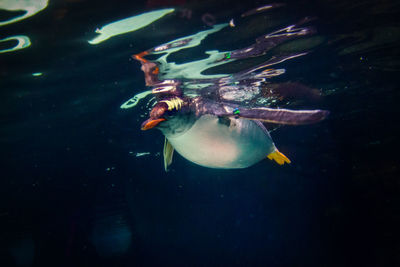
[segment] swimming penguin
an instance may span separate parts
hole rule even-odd
[[[311,28],[300,28],[293,25],[272,33],[259,37],[254,45],[226,53],[208,51],[210,56],[204,59],[183,64],[167,61],[168,55],[182,49],[197,46],[202,39],[197,39],[193,36],[179,39],[132,56],[141,63],[145,78],[146,85],[153,87],[151,91],[158,103],[151,109],[150,116],[142,125],[142,131],[157,127],[165,135],[164,150],[164,166],[166,171],[171,162],[174,150],[190,161],[205,167],[226,169],[245,168],[254,164],[267,157],[281,165],[291,163],[289,159],[278,150],[263,123],[298,125],[320,122],[330,113],[323,110],[296,110],[265,108],[249,108],[244,100],[255,99],[258,95],[274,94],[273,85],[269,83],[269,90],[263,92],[261,84],[265,84],[268,79],[284,73],[286,69],[273,69],[272,66],[294,58],[306,55],[305,52],[276,55],[264,62],[251,68],[222,77],[207,76],[201,73],[205,70],[236,60],[263,55],[277,45],[293,37],[306,35],[312,33]],[[161,53],[165,54],[156,60],[145,59],[146,55],[157,55]],[[242,103],[247,106],[236,105],[233,101]],[[250,98],[246,98],[246,92],[250,92]],[[189,66],[196,66],[196,71]],[[195,75],[187,75],[194,71]]]
[[[188,98],[173,96],[159,101],[150,112],[150,118],[143,122],[141,129],[146,130],[156,127],[165,135],[164,152],[164,166],[166,171],[171,162],[174,150],[188,160],[204,167],[225,169],[246,168],[266,158],[275,161],[279,164],[290,163],[289,159],[277,149],[268,131],[261,122],[297,125],[317,122],[322,120],[329,114],[325,110],[303,110],[299,111],[283,109],[257,108],[248,108],[235,106],[231,103],[217,102],[200,97]]]

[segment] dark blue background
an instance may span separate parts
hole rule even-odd
[[[282,127],[272,133],[275,143],[293,162],[290,166],[278,166],[267,160],[245,170],[216,170],[199,167],[176,155],[170,172],[164,173],[160,153],[164,138],[159,131],[141,132],[139,128],[146,110],[138,108],[126,111],[119,109],[119,105],[146,87],[139,63],[130,60],[131,55],[171,40],[206,29],[201,17],[210,12],[219,24],[266,2],[214,1],[83,1],[51,1],[47,9],[24,21],[0,28],[0,39],[15,34],[28,34],[32,41],[32,47],[14,53],[0,54],[0,163],[0,266],[16,266],[23,261],[29,266],[349,266],[397,266],[400,262],[400,248],[397,230],[399,223],[398,137],[397,116],[399,57],[399,5],[392,1],[293,1],[275,14],[282,17],[282,26],[286,26],[305,16],[316,16],[315,26],[325,41],[308,56],[289,66],[286,79],[301,82],[327,93],[317,107],[332,111],[329,119],[316,125],[296,127]],[[179,12],[136,32],[113,38],[96,47],[86,43],[95,36],[94,30],[101,25],[152,9],[166,7],[175,6]],[[193,11],[189,19],[179,15],[184,7]],[[134,152],[152,152],[149,156],[135,157]],[[43,72],[43,76],[33,78],[30,73]],[[232,43],[232,47],[239,48],[246,44]],[[207,49],[219,49],[208,42]]]

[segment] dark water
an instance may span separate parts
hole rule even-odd
[[[280,166],[264,161],[243,170],[217,170],[200,167],[176,155],[170,172],[164,173],[162,159],[163,137],[159,131],[140,132],[140,125],[147,115],[145,106],[123,111],[119,106],[136,93],[146,89],[139,63],[131,60],[129,56],[161,44],[209,28],[202,19],[210,14],[217,23],[223,23],[266,2],[204,1],[51,1],[46,9],[26,20],[0,27],[0,39],[19,34],[29,35],[32,45],[28,48],[0,55],[0,148],[1,165],[0,204],[0,266],[306,266],[400,266],[400,242],[397,234],[400,223],[398,137],[397,114],[400,27],[398,20],[399,6],[396,1],[289,1],[286,6],[246,22],[247,40],[218,42],[218,35],[204,44],[207,49],[236,49],[251,44],[257,36],[267,33],[259,25],[260,19],[267,23],[270,19],[280,27],[289,25],[307,16],[317,18],[312,23],[321,41],[307,56],[285,65],[287,72],[280,80],[298,82],[323,91],[323,97],[314,107],[330,110],[331,114],[328,119],[318,124],[295,127],[284,126],[272,133],[275,143],[293,162],[290,166]],[[176,11],[143,29],[115,37],[95,46],[86,43],[95,37],[94,29],[108,23],[147,11],[175,6]],[[2,20],[21,13],[1,11]],[[9,42],[1,43],[0,50],[14,44]],[[151,152],[143,157],[136,157],[137,152]],[[194,52],[188,60],[202,58]],[[43,72],[40,77],[31,76],[37,72]]]

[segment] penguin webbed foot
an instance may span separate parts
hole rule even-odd
[[[274,149],[276,150],[267,155],[267,158],[276,162],[280,165],[284,165],[285,163],[290,164],[291,162],[289,158],[288,158],[282,153],[277,149]]]

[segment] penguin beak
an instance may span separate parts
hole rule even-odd
[[[141,130],[148,130],[153,128],[159,124],[160,122],[165,121],[167,120],[163,118],[157,119],[150,119],[152,118],[149,119],[144,122],[143,123],[141,127]]]

